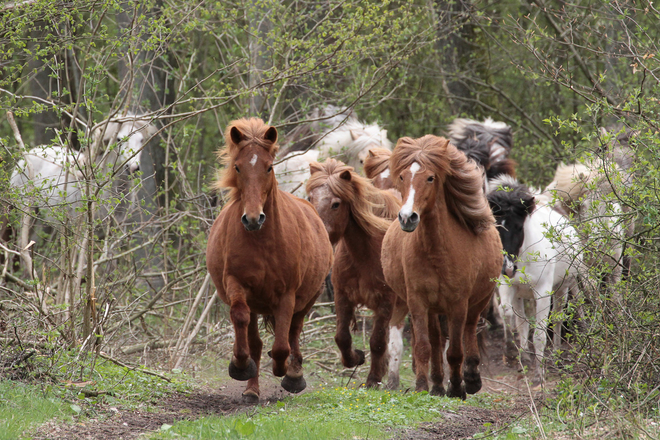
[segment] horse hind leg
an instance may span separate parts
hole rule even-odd
[[[403,354],[403,337],[404,321],[395,326],[394,325],[390,326],[389,334],[388,351],[389,362],[388,367],[388,381],[386,389],[390,390],[394,390],[398,389],[400,382],[400,373],[399,375]]]
[[[248,326],[248,341],[250,353],[250,357],[256,364],[257,375],[254,377],[249,379],[247,385],[246,389],[243,393],[244,400],[249,403],[258,403],[260,394],[258,378],[258,374],[260,366],[260,362],[263,344],[262,340],[260,339],[258,327],[258,315],[255,313],[250,313],[250,322]]]
[[[369,388],[377,388],[381,382],[384,375],[387,369],[387,351],[389,338],[388,324],[392,315],[392,304],[389,305],[381,304],[380,309],[376,311],[372,333],[370,340],[371,366],[367,379],[366,386]]]
[[[345,368],[353,368],[365,362],[365,353],[361,350],[353,349],[352,344],[352,339],[350,326],[355,321],[354,306],[348,299],[346,293],[336,287],[335,294],[336,321],[337,329],[336,327],[335,341],[341,353],[341,361]]]
[[[449,347],[447,353],[447,359],[450,370],[449,387],[448,385],[447,396],[457,398],[466,399],[466,389],[463,383],[463,375],[461,369],[464,355],[463,350],[463,343],[464,331],[466,328],[466,310],[455,310],[447,315],[448,319]],[[473,324],[475,335],[476,333],[476,325],[478,318],[478,314]],[[478,353],[476,353],[477,364],[478,366]],[[476,335],[474,342],[476,348]],[[466,335],[470,340],[470,334]],[[472,363],[475,360],[471,359]]]

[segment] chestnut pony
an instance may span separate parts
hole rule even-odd
[[[365,356],[362,350],[352,349],[351,324],[355,322],[355,307],[364,305],[374,312],[374,324],[370,339],[371,367],[366,383],[366,387],[377,387],[385,374],[387,365],[388,331],[396,296],[385,281],[381,265],[381,248],[384,235],[401,206],[399,202],[390,192],[378,190],[367,180],[356,174],[352,168],[337,160],[328,159],[323,163],[310,163],[311,177],[307,184],[307,194],[319,213],[327,230],[332,244],[336,245],[335,260],[332,269],[332,283],[334,287],[337,324],[335,340],[341,352],[342,365],[349,368],[364,364]]]
[[[305,317],[321,291],[324,280],[332,265],[332,247],[322,221],[310,203],[278,189],[272,165],[277,149],[277,130],[263,123],[260,118],[234,120],[225,132],[226,146],[218,155],[225,166],[224,175],[216,186],[231,188],[230,201],[222,210],[211,228],[207,248],[207,267],[221,299],[230,306],[230,316],[235,332],[233,356],[229,366],[229,375],[236,380],[248,380],[247,387],[243,395],[246,400],[254,401],[259,399],[258,375],[262,346],[258,330],[258,314],[264,315],[264,320],[274,325],[274,342],[270,354],[273,360],[273,374],[278,377],[285,376],[280,385],[289,392],[301,392],[306,386],[302,370],[302,357],[299,346],[299,338]]]
[[[382,262],[385,279],[399,297],[405,300],[411,315],[415,339],[413,348],[417,391],[429,390],[428,364],[431,360],[432,394],[444,395],[442,357],[446,341],[436,315],[445,315],[447,319],[449,342],[447,356],[450,372],[447,396],[465,398],[467,393],[473,394],[481,389],[481,380],[478,368],[480,360],[477,343],[476,328],[481,312],[490,302],[502,265],[502,247],[493,216],[483,193],[481,170],[445,138],[428,135],[418,139],[401,138],[392,154],[390,167],[393,179],[405,202],[398,215],[399,222],[391,224],[383,241]],[[406,309],[397,307],[393,316],[393,325],[404,318]]]

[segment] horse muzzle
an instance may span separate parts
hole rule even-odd
[[[406,232],[413,232],[418,225],[420,220],[419,216],[416,212],[412,212],[412,214],[408,216],[403,214],[399,211],[398,217],[400,224],[402,230]]]
[[[262,212],[258,217],[248,217],[245,213],[241,218],[241,222],[244,226],[247,231],[255,231],[260,230],[266,219],[266,215]]]
[[[509,278],[511,278],[515,275],[517,271],[517,267],[511,258],[507,255],[504,259],[502,267],[502,271],[501,273]]]

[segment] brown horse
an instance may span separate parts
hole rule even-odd
[[[432,394],[444,395],[442,357],[446,341],[436,315],[441,314],[447,317],[449,344],[447,355],[450,371],[450,380],[447,396],[465,399],[466,393],[475,394],[481,387],[476,329],[480,314],[490,301],[502,266],[502,247],[493,216],[482,191],[481,173],[478,167],[444,138],[429,135],[418,139],[400,138],[391,158],[392,176],[405,201],[399,213],[399,222],[391,225],[383,241],[382,260],[385,279],[399,297],[405,300],[411,315],[415,338],[413,350],[417,391],[428,390],[428,364],[431,359]],[[405,308],[397,308],[393,317],[393,324],[405,316]]]
[[[225,132],[226,146],[219,156],[225,166],[225,173],[216,186],[231,188],[230,201],[216,219],[210,232],[207,248],[207,266],[221,299],[230,306],[230,316],[235,332],[233,356],[229,366],[229,375],[236,380],[248,380],[243,396],[251,402],[259,398],[258,375],[262,346],[258,330],[258,314],[264,315],[264,320],[274,325],[274,343],[270,354],[273,360],[273,374],[278,377],[285,376],[281,383],[284,389],[293,393],[302,391],[306,386],[302,371],[302,356],[299,346],[299,338],[305,316],[320,293],[324,279],[332,265],[332,247],[322,222],[311,204],[278,189],[272,165],[277,149],[277,130],[256,118],[233,121]]]
[[[385,374],[387,365],[388,331],[396,296],[385,281],[381,265],[381,250],[383,237],[397,214],[401,204],[391,193],[377,189],[367,180],[356,174],[352,168],[337,160],[327,159],[324,164],[310,163],[311,177],[306,187],[309,199],[319,212],[333,245],[336,245],[335,259],[332,269],[332,281],[335,291],[334,299],[336,308],[337,324],[335,340],[342,354],[342,363],[347,369],[363,364],[366,357],[361,350],[353,349],[350,328],[355,321],[355,307],[364,305],[374,312],[374,324],[370,339],[371,367],[366,383],[367,387],[377,387]]]

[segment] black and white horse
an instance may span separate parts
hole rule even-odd
[[[536,358],[535,382],[543,382],[543,371],[540,364],[546,345],[546,332],[551,305],[557,314],[561,313],[569,290],[577,286],[577,277],[581,264],[581,258],[577,251],[579,239],[575,230],[564,217],[549,206],[550,200],[540,195],[535,195],[525,186],[512,177],[504,175],[490,181],[491,189],[487,197],[497,223],[505,254],[499,290],[501,302],[501,313],[505,320],[507,345],[506,357],[511,360],[516,357],[517,351],[513,342],[514,334],[516,330],[523,353],[527,349],[530,320],[525,311],[524,300],[532,300],[534,304],[534,330],[533,341]],[[561,341],[561,322],[554,327],[553,348],[558,348]]]

